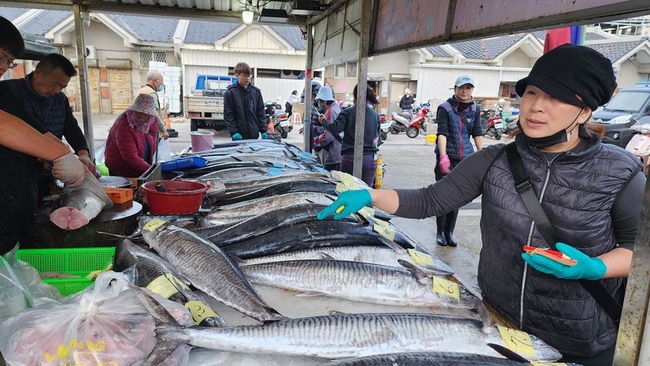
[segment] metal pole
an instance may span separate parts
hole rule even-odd
[[[73,6],[75,29],[78,66],[78,74],[80,86],[83,123],[84,131],[84,135],[88,145],[90,158],[94,161],[94,134],[92,122],[91,108],[88,77],[88,70],[86,60],[84,27],[83,22],[81,5],[76,2]]]
[[[304,151],[311,153],[311,120],[312,102],[311,98],[312,92],[313,62],[313,27],[307,23],[306,28],[307,36],[306,69],[305,76],[304,99],[303,124],[303,131]]]
[[[629,366],[646,364],[647,360],[641,361],[639,357],[643,343],[647,346],[647,342],[642,342],[648,314],[648,300],[650,296],[650,259],[650,178],[646,184],[644,195],[644,204],[642,208],[638,229],[635,241],[633,258],[628,280],[620,325],[618,333],[614,362],[616,366]]]
[[[361,31],[359,42],[358,73],[358,89],[356,98],[354,102],[356,109],[355,139],[354,154],[353,175],[361,180],[362,176],[363,149],[365,125],[367,77],[368,65],[368,56],[370,45],[370,32],[373,17],[372,0],[361,0],[361,23],[360,27]]]

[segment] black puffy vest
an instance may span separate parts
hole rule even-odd
[[[516,191],[505,152],[496,159],[486,175],[483,187],[481,225],[483,245],[478,272],[479,284],[487,301],[492,304],[508,319],[525,331],[537,335],[565,355],[590,357],[612,346],[616,342],[617,328],[604,311],[577,281],[565,280],[541,273],[529,266],[521,259],[522,247],[527,241],[532,220],[522,200]],[[578,248],[590,256],[598,256],[613,249],[616,245],[610,212],[618,193],[630,177],[640,170],[640,163],[633,155],[615,146],[597,143],[580,153],[564,153],[557,157],[549,167],[546,158],[537,149],[532,151],[519,135],[515,140],[535,192],[539,198],[545,183],[548,168],[550,173],[541,204],[563,242]],[[614,278],[600,281],[611,294],[621,301],[625,283],[625,278]],[[546,242],[536,228],[532,234],[531,245],[542,246]]]

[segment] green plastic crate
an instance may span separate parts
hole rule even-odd
[[[38,270],[39,273],[48,272],[57,272],[79,276],[79,278],[44,278],[43,282],[53,285],[65,296],[69,295],[82,291],[93,283],[94,279],[90,280],[85,277],[92,272],[106,269],[112,263],[115,253],[115,247],[87,247],[85,248],[62,248],[40,249],[18,249],[17,258],[28,263]]]

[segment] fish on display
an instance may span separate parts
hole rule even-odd
[[[307,259],[265,263],[241,266],[243,272],[252,283],[291,290],[312,296],[326,296],[383,305],[471,309],[475,307],[477,299],[461,286],[442,278],[430,278],[423,272],[409,262],[399,261],[406,268],[401,268],[361,262],[320,259]]]
[[[362,357],[350,359],[338,360],[325,363],[321,366],[422,366],[424,365],[429,366],[514,366],[531,365],[528,361],[524,362],[506,359],[498,357],[458,352],[413,352],[411,353],[399,353]]]
[[[191,290],[188,286],[190,282],[170,263],[156,254],[137,245],[127,239],[121,239],[117,244],[114,262],[114,269],[123,273],[137,286],[144,287],[164,298],[181,303],[188,309],[196,325],[209,326],[226,326],[225,322],[210,307],[202,297]]]
[[[215,233],[211,228],[200,228],[193,231],[194,233],[203,238],[207,239],[220,246],[224,246],[253,237],[260,236],[274,230],[282,230],[282,227],[311,220],[316,221],[316,215],[327,206],[322,204],[307,203],[295,205],[266,212],[260,215],[254,216],[239,222],[231,226],[226,229]]]
[[[269,196],[277,195],[294,192],[319,192],[332,195],[336,195],[336,187],[333,183],[321,180],[305,179],[295,179],[292,181],[277,183],[269,186],[252,190],[234,192],[228,191],[222,194],[210,195],[209,199],[216,205],[225,205],[249,200]]]
[[[361,245],[376,246],[393,246],[392,242],[361,224],[353,222],[326,220],[317,220],[295,224],[272,231],[262,236],[254,237],[222,247],[225,252],[242,259],[264,256],[292,251],[333,246],[357,246]],[[407,243],[395,243],[406,249],[415,249]]]
[[[402,267],[397,260],[412,261],[407,250],[400,247],[377,246],[363,245],[358,245],[354,246],[335,246],[293,251],[246,259],[243,263],[246,265],[304,259],[330,259],[348,261],[364,262],[396,267]],[[434,255],[431,258],[432,264],[426,263],[421,263],[417,264],[418,268],[428,273],[440,275],[451,275],[455,272],[449,266]]]
[[[250,201],[246,201],[230,205],[219,206],[211,211],[206,215],[206,219],[214,223],[220,223],[237,221],[266,213],[272,210],[283,208],[299,204],[306,204],[311,203],[329,205],[334,201],[335,197],[318,192],[297,192],[293,193],[289,193],[276,196],[264,197]]]
[[[417,313],[367,313],[365,314],[339,314],[283,320],[258,326],[237,326],[221,328],[192,327],[188,328],[167,324],[161,325],[156,331],[159,340],[170,341],[183,341],[197,347],[235,352],[277,354],[299,356],[313,356],[331,359],[359,357],[398,352],[420,352],[424,349],[430,349],[439,352],[455,352],[461,349],[468,353],[497,357],[500,355],[487,344],[505,345],[498,330],[495,326],[488,326],[475,319],[444,315]],[[530,360],[552,362],[559,360],[562,356],[557,350],[536,337],[522,332],[532,352],[521,352],[520,356]]]
[[[261,322],[274,321],[285,318],[263,301],[253,287],[230,257],[213,244],[201,238],[189,231],[175,226],[156,218],[140,217],[139,221],[140,227],[144,240],[160,255],[168,261],[197,288],[228,306]]]
[[[90,172],[86,172],[84,182],[79,187],[70,187],[66,185],[63,193],[58,200],[54,202],[49,217],[51,222],[61,229],[68,230],[75,230],[86,225],[104,209],[112,209],[113,203],[101,186],[99,182]]]

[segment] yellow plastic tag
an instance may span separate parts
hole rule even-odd
[[[154,231],[159,227],[166,223],[165,222],[165,221],[159,218],[154,218],[146,223],[143,227],[143,230],[148,231]]]
[[[355,182],[353,176],[347,173],[340,173],[341,182],[342,182],[345,187],[349,190],[356,190],[360,189],[359,185]]]
[[[212,317],[218,317],[218,315],[206,304],[200,301],[189,301],[184,305],[189,311],[192,316],[194,321],[194,325],[200,324],[205,318]]]
[[[102,270],[98,270],[90,272],[86,277],[86,279],[91,280],[93,280],[98,276],[103,273],[111,270],[113,266],[113,263],[111,262]]]
[[[378,223],[373,225],[373,230],[378,233],[382,236],[390,240],[394,240],[395,236],[396,235],[395,230],[391,229],[390,227],[380,223]]]
[[[155,293],[165,298],[168,298],[175,294],[179,292],[178,287],[188,289],[188,287],[174,276],[174,275],[170,273],[166,273],[152,280],[146,288]]]
[[[450,297],[456,299],[456,300],[460,299],[460,286],[456,283],[440,277],[434,276],[432,279],[432,291],[435,293]]]
[[[348,190],[343,183],[337,183],[336,188],[336,192],[339,193],[344,192],[344,191]]]
[[[536,366],[566,366],[569,365],[565,363],[551,362],[544,362],[534,361],[530,361],[531,365]]]
[[[418,251],[415,249],[407,249],[408,252],[414,264],[423,265],[431,267],[435,266],[434,265],[433,257],[431,255]]]
[[[366,206],[357,212],[360,214],[364,217],[374,217],[375,212],[374,208],[367,206]]]
[[[533,356],[535,355],[535,350],[532,344],[532,341],[528,333],[521,331],[497,325],[497,327],[500,333],[504,346],[513,351],[522,354]]]

